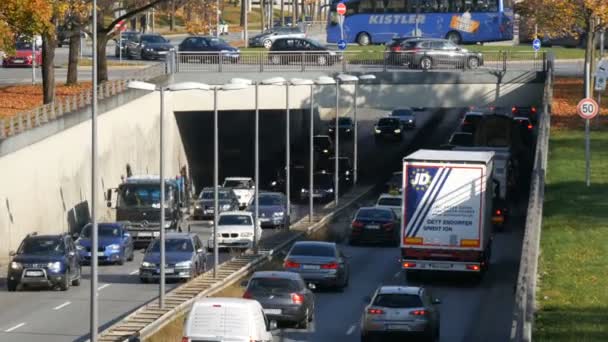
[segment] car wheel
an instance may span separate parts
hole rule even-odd
[[[309,318],[309,313],[308,308],[306,312],[306,313],[303,319],[299,322],[298,321],[297,328],[300,329],[306,329],[308,328]]]
[[[461,43],[462,39],[461,35],[457,32],[455,31],[451,31],[447,33],[445,38],[455,44],[458,45]]]
[[[362,46],[365,46],[371,44],[371,39],[368,33],[362,32],[364,33],[360,33],[357,37],[357,43]]]
[[[119,259],[117,262],[117,264],[122,266],[123,265],[124,265],[126,257],[125,253],[124,252],[123,254]]]
[[[72,280],[72,286],[80,286],[81,280],[81,275],[82,273],[81,268],[79,268],[78,273],[78,277],[76,279]]]
[[[128,261],[133,261],[134,259],[134,248],[131,248],[131,251],[129,256],[127,260]]]
[[[470,57],[468,60],[467,65],[469,69],[476,69],[479,67],[480,63],[479,59],[476,57]]]
[[[263,44],[264,48],[269,49],[270,49],[272,45],[272,41],[269,39],[267,39],[263,41]]]
[[[7,281],[7,289],[9,292],[13,292],[17,290],[18,283],[13,281],[9,281],[11,280]]]
[[[432,67],[432,60],[430,57],[426,56],[424,56],[420,61],[420,65],[421,69],[426,70],[430,70]]]
[[[276,55],[272,55],[274,56],[271,56],[271,64],[278,65],[282,64],[282,60],[280,56]]]
[[[69,272],[66,272],[63,283],[59,285],[59,289],[62,291],[67,291],[70,287],[71,282],[69,278]]]

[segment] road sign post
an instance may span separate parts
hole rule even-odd
[[[535,38],[532,45],[535,52],[535,59],[537,58],[537,54],[541,47],[541,43],[540,39],[536,38]]]
[[[341,37],[340,38],[341,41],[344,40],[344,32],[343,28],[344,16],[346,14],[347,8],[345,4],[343,3],[338,3],[336,7],[336,10],[339,15],[339,21]]]
[[[580,101],[577,106],[577,112],[581,118],[585,119],[585,147],[586,167],[585,178],[587,187],[591,186],[590,185],[590,119],[596,116],[599,112],[599,106],[597,102],[591,98],[585,98]]]

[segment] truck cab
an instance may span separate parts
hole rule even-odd
[[[160,235],[160,188],[161,182],[159,176],[149,175],[133,176],[126,178],[116,189],[108,189],[106,197],[108,207],[112,208],[112,192],[116,193],[115,205],[116,213],[116,221],[128,221],[126,227],[136,244],[146,243],[146,245],[156,237]],[[182,208],[184,204],[183,188],[176,179],[165,179],[165,224],[163,228],[167,231],[181,231],[181,225],[183,218]]]

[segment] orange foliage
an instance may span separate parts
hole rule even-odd
[[[43,93],[41,85],[14,85],[0,88],[0,118],[6,118],[20,112],[33,109],[43,104]],[[91,81],[87,82],[83,82],[73,86],[59,85],[58,83],[56,90],[56,101],[59,101],[69,96],[77,94],[86,89],[91,88]]]

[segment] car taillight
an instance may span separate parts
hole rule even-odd
[[[252,299],[253,297],[250,291],[245,291],[243,295],[243,298],[248,299]]]
[[[182,338],[181,342],[190,342],[190,339],[187,337],[182,337]]]
[[[496,215],[501,215],[502,213],[503,212],[499,209],[496,210]]]
[[[533,125],[532,124],[528,124],[527,128],[530,130],[534,129],[533,128]]]
[[[387,230],[393,229],[394,225],[393,227],[393,223],[386,223],[382,225],[382,229],[383,228]]]
[[[292,303],[297,304],[302,304],[304,300],[304,296],[303,296],[300,294],[296,293],[292,293],[291,295]]]
[[[353,221],[352,223],[352,227],[355,228],[363,228],[364,226],[364,224],[362,222],[358,221]]]
[[[384,311],[380,309],[371,308],[367,310],[368,314],[377,315],[384,314]]]
[[[393,46],[395,47],[391,47],[391,51],[395,52],[399,52],[401,51],[401,47],[399,46]]]
[[[287,268],[299,268],[301,264],[288,260],[286,262],[285,260],[284,267]]]
[[[410,311],[410,315],[419,316],[424,316],[428,313],[427,312],[426,310],[415,310],[411,312]]]
[[[531,111],[532,113],[536,113],[537,111],[536,107],[532,106],[534,107],[531,107]]]
[[[514,105],[511,110],[512,110],[512,113],[516,113],[517,111],[517,109]]]
[[[466,268],[469,270],[475,271],[479,271],[480,270],[480,266],[478,265],[466,265]]]
[[[403,265],[404,268],[412,268],[416,266],[416,264],[414,263],[404,262]]]
[[[332,262],[330,263],[321,265],[321,269],[336,269],[338,268],[338,264],[334,262]]]

